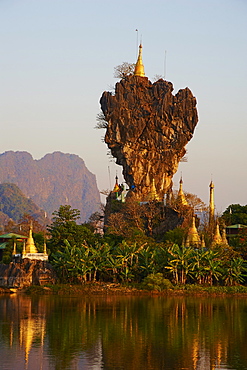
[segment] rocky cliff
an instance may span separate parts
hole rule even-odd
[[[196,99],[188,88],[179,90],[176,95],[172,95],[173,87],[172,83],[161,79],[152,84],[148,78],[130,75],[118,82],[115,87],[115,94],[104,92],[100,100],[101,107],[107,124],[107,129],[105,137],[105,141],[111,151],[112,155],[116,158],[116,163],[123,167],[123,175],[127,184],[133,189],[140,200],[146,200],[150,193],[151,185],[155,186],[156,191],[161,201],[172,185],[172,178],[177,170],[179,162],[186,152],[185,146],[192,137],[198,120],[196,105]]]
[[[32,285],[37,285],[54,284],[56,280],[56,276],[54,271],[51,265],[48,261],[42,261],[25,259],[18,263],[12,262],[8,265],[0,264],[0,286],[4,287],[8,287],[21,288],[28,287]]]
[[[81,221],[86,221],[91,214],[99,209],[100,201],[100,195],[97,187],[95,175],[90,172],[85,165],[84,161],[78,156],[73,154],[66,154],[59,152],[48,154],[39,160],[34,160],[30,154],[26,152],[17,152],[9,151],[0,155],[0,183],[13,183],[17,185],[26,196],[32,199],[37,206],[47,212],[48,217],[62,205],[69,204],[73,208],[79,209],[81,213]]]

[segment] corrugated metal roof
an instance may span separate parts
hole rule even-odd
[[[233,225],[232,225],[225,227],[227,228],[234,229],[247,228],[247,225],[237,224]]]
[[[0,235],[0,239],[11,239],[13,238],[26,239],[29,237],[13,233],[8,233],[6,234]]]

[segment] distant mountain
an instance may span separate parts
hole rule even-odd
[[[38,206],[30,199],[27,198],[15,184],[5,183],[0,185],[0,206],[1,214],[0,216],[1,224],[5,224],[8,219],[12,219],[13,221],[18,222],[22,218],[25,213],[32,216],[43,225],[45,222],[44,211],[40,210]]]
[[[99,210],[100,200],[100,195],[97,187],[95,175],[90,172],[85,165],[84,161],[79,156],[72,154],[66,154],[59,152],[48,154],[39,160],[34,160],[32,156],[27,152],[19,152],[8,151],[0,155],[0,183],[13,183],[17,185],[23,193],[42,209],[47,212],[48,217],[52,218],[52,213],[62,205],[68,204],[73,208],[79,209],[81,213],[81,222],[86,221],[93,212]]]

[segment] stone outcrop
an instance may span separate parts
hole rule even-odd
[[[23,288],[28,287],[32,285],[54,284],[56,280],[56,276],[54,271],[51,265],[48,261],[43,261],[25,259],[20,262],[12,262],[8,265],[0,264],[0,286],[4,287]]]
[[[48,218],[51,218],[54,211],[59,209],[60,205],[71,205],[72,208],[79,209],[81,214],[81,222],[87,221],[91,214],[99,210],[100,202],[100,194],[97,185],[95,175],[90,172],[86,166],[84,161],[79,156],[72,154],[57,152],[51,154],[47,154],[42,158],[38,160],[33,159],[30,153],[22,151],[13,152],[11,151],[0,154],[0,183],[12,183],[18,186],[25,196],[29,198],[40,208],[46,211]]]
[[[135,195],[141,200],[147,200],[150,193],[151,185],[155,185],[158,197],[162,200],[165,194],[171,189],[173,176],[176,172],[180,161],[186,152],[185,147],[193,135],[198,119],[196,104],[196,99],[188,88],[179,90],[175,96],[172,94],[173,84],[162,79],[152,84],[148,78],[130,75],[118,82],[115,87],[115,94],[104,92],[100,100],[101,107],[107,124],[107,129],[105,137],[105,141],[117,163],[123,167],[123,175],[128,186],[135,191]]]

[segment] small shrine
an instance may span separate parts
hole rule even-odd
[[[22,253],[22,259],[29,258],[27,259],[36,260],[40,260],[44,261],[48,260],[48,256],[46,248],[46,244],[44,242],[44,248],[43,253],[38,252],[37,248],[36,248],[32,234],[32,226],[30,226],[29,235],[25,243],[25,241],[24,241]]]

